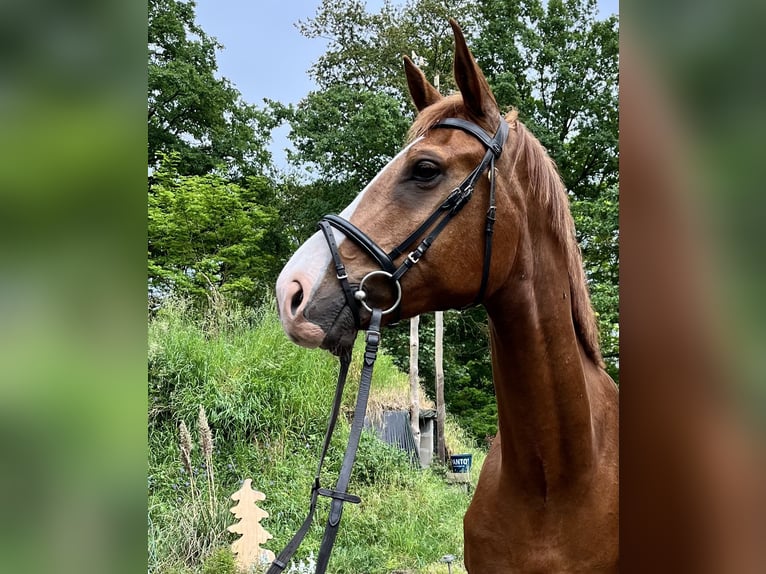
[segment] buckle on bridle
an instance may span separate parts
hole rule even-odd
[[[449,206],[451,215],[454,215],[462,209],[470,198],[475,188],[473,184],[468,184],[465,188],[457,187],[453,193],[457,192],[454,199]]]
[[[442,206],[442,209],[446,210],[454,207],[461,199],[463,191],[460,187],[455,187],[450,193],[447,197]]]
[[[375,344],[379,344],[381,338],[381,334],[379,330],[367,329],[365,338],[367,343],[372,342]]]
[[[421,244],[417,249],[413,251],[408,254],[407,259],[413,264],[417,264],[421,259],[424,254],[424,251]]]

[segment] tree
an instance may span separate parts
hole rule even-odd
[[[324,214],[340,212],[351,201],[400,149],[404,141],[409,122],[401,112],[399,103],[392,96],[346,86],[337,85],[325,90],[311,93],[294,108],[270,101],[273,117],[288,120],[291,127],[289,137],[297,149],[288,152],[288,160],[304,173],[304,182],[296,178],[286,179],[282,195],[284,206],[283,211],[289,231],[298,243],[316,231],[316,224]]]
[[[183,175],[203,175],[222,165],[231,174],[243,176],[267,173],[271,162],[266,146],[273,126],[267,115],[243,101],[239,93],[227,79],[216,77],[217,64],[215,54],[222,46],[195,23],[194,2],[178,0],[148,0],[148,165],[156,168],[163,153],[178,152],[178,171]]]
[[[516,107],[522,119],[546,148],[557,164],[567,189],[578,199],[596,197],[618,181],[617,147],[618,129],[618,41],[617,18],[613,16],[603,21],[596,20],[596,0],[549,0],[545,8],[540,0],[483,0],[480,4],[484,23],[474,43],[474,53],[492,87],[500,108]]]
[[[311,93],[300,102],[290,118],[291,131],[289,136],[297,150],[288,156],[291,162],[298,164],[325,182],[344,183],[358,193],[385,165],[401,148],[410,123],[401,112],[399,104],[392,96],[363,89],[340,85],[335,85],[322,91]]]
[[[310,74],[322,89],[340,85],[390,95],[400,102],[403,113],[411,114],[406,81],[402,69],[402,54],[411,55],[414,51],[423,61],[424,68],[430,76],[441,75],[446,90],[455,88],[451,75],[453,41],[448,19],[455,18],[469,28],[477,15],[476,1],[468,0],[411,0],[403,7],[397,7],[390,1],[386,2],[377,14],[368,13],[363,0],[323,0],[315,16],[299,23],[299,31],[308,38],[320,37],[329,41],[327,50],[311,68]]]
[[[214,174],[195,176],[181,176],[177,167],[181,156],[176,152],[162,160],[155,174],[149,192],[148,221],[149,287],[160,294],[171,292],[203,299],[212,287],[235,296],[247,304],[253,304],[265,288],[270,290],[289,248],[283,234],[283,225],[277,211],[272,205],[274,192],[268,180],[262,177],[249,177],[241,186]]]

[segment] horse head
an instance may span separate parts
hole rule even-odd
[[[419,113],[410,131],[409,143],[388,163],[340,215],[328,217],[324,232],[317,232],[300,247],[285,266],[277,282],[278,309],[285,331],[294,342],[309,347],[321,347],[337,352],[352,345],[356,331],[369,319],[369,309],[375,306],[390,311],[382,320],[403,319],[434,310],[462,307],[487,297],[503,282],[508,265],[492,264],[486,254],[492,247],[509,255],[517,239],[512,221],[518,209],[505,189],[512,171],[500,164],[510,164],[513,150],[502,152],[509,131],[489,86],[474,59],[456,22],[451,21],[455,39],[454,74],[459,93],[443,98],[409,58],[403,57],[410,94]],[[355,295],[356,302],[343,289],[342,272]],[[441,225],[425,250],[422,244]],[[494,229],[494,218],[504,222]],[[337,245],[334,261],[331,243]]]

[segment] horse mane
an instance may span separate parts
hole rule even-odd
[[[591,303],[580,250],[576,240],[574,222],[569,209],[569,198],[557,167],[537,138],[517,118],[517,111],[513,110],[504,117],[516,134],[516,149],[510,151],[517,157],[517,166],[524,164],[531,194],[549,214],[552,232],[566,254],[571,296],[572,317],[576,333],[588,356],[599,366],[604,367],[598,339],[598,327]],[[468,113],[459,94],[453,94],[422,110],[411,127],[408,136],[410,141],[425,134],[437,122],[448,117],[466,117],[492,134],[495,128]]]

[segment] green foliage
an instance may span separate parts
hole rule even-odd
[[[203,477],[208,471],[200,455],[193,455],[194,464],[191,475],[180,462],[178,440],[178,434],[171,424],[160,431],[150,428],[149,436],[148,513],[149,572],[195,572],[187,569],[197,565],[227,542],[226,527],[232,521],[226,502],[227,493],[222,493],[219,486],[214,493],[210,489],[210,484]],[[213,563],[220,562],[219,558],[211,558]],[[210,504],[216,500],[224,502],[216,504]]]
[[[493,436],[497,431],[497,413],[489,354],[489,336],[485,311],[482,306],[462,311],[445,311],[444,316],[444,345],[443,354],[445,378],[445,401],[449,410],[473,439],[482,444],[488,436]],[[430,398],[435,401],[434,328],[434,314],[421,315],[419,328],[420,346],[419,375]],[[409,323],[405,321],[399,325],[389,328],[383,341],[384,347],[401,370],[407,370],[409,363],[408,345],[409,339]]]
[[[214,289],[237,295],[244,302],[252,304],[265,289],[270,290],[289,248],[283,233],[281,218],[272,203],[273,193],[270,182],[262,177],[249,177],[240,185],[213,174],[198,176],[182,176],[178,170],[179,154],[175,152],[170,156],[165,156],[154,176],[149,192],[148,213],[149,284],[158,294],[172,293],[204,299]]]
[[[453,44],[448,18],[455,18],[466,26],[473,21],[477,11],[475,2],[467,0],[421,0],[408,2],[401,7],[387,1],[376,14],[367,12],[365,3],[360,0],[323,0],[314,17],[299,23],[299,29],[305,37],[329,40],[327,50],[311,68],[310,73],[323,90],[340,85],[394,96],[400,103],[402,110],[410,109],[406,80],[402,71],[402,55],[417,55],[430,77],[440,74],[445,91],[455,88],[451,73]]]
[[[242,100],[239,92],[224,78],[216,77],[217,65],[214,52],[222,47],[215,39],[208,36],[195,22],[194,3],[177,0],[148,0],[148,164],[153,167],[161,160],[161,153],[179,152],[178,170],[185,175],[202,175],[223,164],[232,174],[243,175],[263,174],[270,165],[270,156],[266,150],[270,125],[267,116]]]
[[[551,0],[544,6],[540,0],[485,0],[480,3],[484,22],[473,45],[477,60],[487,76],[501,108],[516,106],[522,119],[546,148],[557,164],[567,188],[578,198],[594,198],[618,181],[617,149],[618,127],[617,87],[618,83],[618,33],[616,16],[600,22],[596,18],[596,0]]]
[[[288,152],[288,159],[316,179],[306,183],[288,180],[282,191],[283,211],[285,219],[297,242],[302,242],[316,230],[316,223],[326,213],[338,213],[349,203],[401,148],[410,122],[402,113],[398,101],[389,95],[350,87],[337,85],[320,92],[312,92],[294,109],[271,103],[275,115],[289,119],[291,127],[289,137],[295,145],[295,151]]]
[[[161,299],[171,294],[195,298],[197,302],[205,302],[216,291],[235,295],[243,302],[253,304],[271,287],[289,250],[283,222],[279,215],[274,184],[264,176],[273,172],[270,154],[265,150],[276,119],[243,101],[238,91],[224,78],[217,77],[216,51],[222,47],[195,23],[194,3],[177,0],[148,0],[148,166],[150,170],[148,204],[148,272],[150,299]]]
[[[227,548],[219,548],[210,554],[203,563],[202,574],[238,574],[238,569],[235,558],[231,551]]]
[[[411,487],[414,475],[411,473],[410,460],[407,454],[401,448],[381,442],[373,432],[363,432],[361,437],[354,469],[355,478],[359,483],[371,486],[383,482],[393,485],[399,484],[403,488]]]
[[[274,537],[266,547],[277,551],[284,546],[305,518],[317,455],[325,429],[337,371],[336,361],[325,352],[300,348],[285,338],[272,304],[254,310],[228,303],[201,316],[187,303],[169,299],[149,322],[149,571],[156,574],[175,572],[229,572],[228,545],[234,540],[225,527],[233,523],[228,498],[248,476],[267,497],[261,506],[270,516],[261,523]],[[342,528],[332,559],[334,571],[387,574],[393,570],[417,571],[435,565],[443,554],[462,554],[462,517],[470,500],[463,490],[445,484],[438,468],[421,471],[412,467],[402,451],[380,442],[372,433],[363,434],[350,488],[364,502],[345,508]],[[192,458],[197,495],[191,494],[190,479],[179,458],[177,424],[183,419],[194,434],[199,404],[204,406],[215,438],[213,460],[219,507],[212,517],[203,511],[209,497],[203,454],[194,448]],[[330,447],[322,482],[330,486],[337,476],[350,425],[342,415]],[[407,378],[382,354],[374,370],[373,389],[397,387],[407,394]],[[298,559],[317,552],[328,505],[322,499],[315,524],[301,548]],[[475,475],[485,456],[463,443],[454,447],[474,454]],[[355,384],[349,384],[344,399],[344,412],[351,411]],[[358,349],[350,377],[359,377]],[[464,441],[449,420],[448,435]]]
[[[310,93],[298,106],[291,120],[290,138],[295,144],[297,152],[288,156],[291,160],[314,170],[323,181],[343,181],[362,189],[401,147],[410,122],[404,118],[397,101],[389,95],[338,85],[334,85],[323,91]]]
[[[336,182],[319,180],[302,183],[292,177],[283,187],[283,196],[284,208],[281,213],[294,244],[299,245],[317,231],[317,222],[326,214],[341,212],[344,207],[350,203],[360,190],[357,184],[353,182]]]
[[[326,383],[334,378],[336,368],[331,355],[311,351],[294,345],[285,337],[275,311],[264,307],[254,310],[233,305],[210,312],[205,321],[200,321],[192,307],[178,300],[170,300],[158,311],[149,328],[149,399],[152,406],[150,425],[161,425],[171,419],[196,420],[199,404],[204,407],[211,425],[225,441],[236,437],[247,440],[257,436],[259,441],[272,442],[283,440],[288,434],[301,439],[323,435],[326,415],[333,395],[326,392]]]
[[[577,226],[584,259],[588,262],[586,269],[589,282],[592,302],[597,313],[601,347],[608,371],[615,381],[619,381],[619,237],[618,225],[619,209],[618,189],[616,185],[608,188],[596,198],[573,201],[571,209]]]

